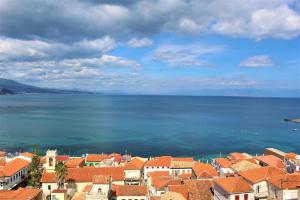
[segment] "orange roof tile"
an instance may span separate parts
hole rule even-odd
[[[124,165],[124,169],[127,170],[141,170],[143,167],[145,163],[141,160],[137,158],[132,159],[130,162],[129,162]]]
[[[234,153],[230,153],[228,157],[230,160],[240,160],[246,159],[250,158],[243,153],[235,152]]]
[[[84,165],[85,161],[85,159],[83,158],[72,158],[68,160],[65,162],[65,165],[69,168],[76,168]]]
[[[161,156],[163,157],[159,157],[155,158],[152,160],[147,161],[145,165],[147,167],[170,167],[171,163],[172,157],[168,156]]]
[[[184,184],[188,189],[189,193],[188,198],[190,200],[208,200],[213,199],[212,185],[212,181],[208,180],[187,180],[183,182],[185,183]]]
[[[218,185],[219,186],[225,191],[230,194],[241,193],[245,193],[252,192],[253,190],[251,187],[243,178],[239,177],[229,177],[227,178],[219,178],[214,180],[214,185]]]
[[[175,161],[176,161],[191,162],[195,160],[191,157],[173,157],[172,160]]]
[[[270,178],[268,181],[270,183],[276,187],[280,189],[296,189],[300,187],[300,174],[286,174],[283,176],[278,176]]]
[[[192,168],[194,172],[197,177],[208,178],[212,178],[218,176],[218,172],[211,166],[213,165],[208,164],[200,163],[202,162],[198,162],[192,167],[194,168]]]
[[[93,185],[91,184],[89,184],[84,187],[82,192],[90,192],[91,189]]]
[[[188,199],[188,190],[187,186],[183,185],[169,185],[168,187],[170,192],[175,192],[180,194],[186,199]]]
[[[267,155],[265,156],[257,156],[255,159],[268,165],[269,166],[277,167],[279,168],[283,168],[285,167],[283,161],[279,158],[275,156],[271,155]]]
[[[291,152],[289,154],[288,152],[285,156],[285,158],[295,160],[297,155],[298,155],[298,154]]]
[[[243,177],[245,179],[253,183],[257,183],[262,181],[267,180],[273,177],[284,176],[286,173],[283,171],[275,167],[260,167],[262,168],[258,168],[249,170],[242,172],[239,173],[239,175]]]
[[[112,157],[106,154],[88,154],[86,158],[86,162],[100,162],[106,159],[110,159]]]
[[[0,200],[13,200],[11,199],[18,200],[31,200],[36,199],[40,194],[41,196],[42,190],[38,189],[31,189],[19,188],[16,190],[1,190],[0,193]]]
[[[169,176],[169,172],[167,171],[155,171],[151,172],[148,172],[147,176],[152,177],[156,177]]]
[[[216,157],[215,162],[221,166],[223,168],[229,168],[231,166],[232,162],[231,162],[226,158],[217,158]]]
[[[116,196],[147,196],[147,187],[145,186],[127,185],[113,185],[113,190]]]
[[[68,191],[65,189],[56,189],[52,190],[52,193],[66,193]]]
[[[25,157],[32,158],[36,155],[35,154],[30,152],[24,152],[20,154]]]
[[[86,193],[84,192],[76,192],[72,198],[71,200],[86,200]]]
[[[73,180],[76,182],[92,182],[94,176],[97,175],[104,175],[111,176],[113,181],[119,180],[122,181],[125,179],[124,176],[124,168],[122,167],[102,167],[98,168],[92,167],[86,167],[84,168],[69,168],[68,170],[68,174],[66,178],[66,180]],[[56,176],[54,172],[44,172],[42,175],[41,182],[46,183],[52,183],[56,182]]]
[[[165,176],[161,177],[152,177],[152,181],[151,182],[152,186],[158,190],[165,190],[163,189],[169,185],[180,185],[182,183],[182,179],[178,178],[175,178],[171,176]]]
[[[114,161],[120,163],[122,159],[122,155],[118,153],[113,153],[108,156],[115,158],[114,159]]]
[[[0,151],[0,157],[2,157],[6,156],[6,152],[2,151]]]
[[[4,176],[6,177],[11,176],[16,173],[22,169],[26,167],[30,164],[30,162],[19,158],[13,160],[12,161],[6,162],[4,166],[0,168],[0,176]]]

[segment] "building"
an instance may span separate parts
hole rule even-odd
[[[255,161],[251,162],[250,160],[243,160],[236,162],[237,163],[231,165],[230,168],[236,173],[242,172],[245,171],[252,169],[260,168],[261,166],[255,163]]]
[[[171,156],[164,156],[160,157],[157,157],[153,159],[151,159],[145,163],[144,168],[144,179],[147,180],[149,171],[150,172],[157,171],[167,171],[170,175],[170,169],[172,158]]]
[[[256,199],[266,199],[269,195],[270,193],[268,185],[268,181],[273,178],[276,177],[281,177],[285,176],[285,172],[275,167],[262,167],[260,168],[250,169],[250,170],[239,173],[239,175],[245,179],[252,188],[254,192],[254,195]]]
[[[19,188],[16,190],[4,190],[0,191],[0,200],[42,200],[42,190],[38,189],[31,189],[23,188]]]
[[[299,172],[300,170],[300,155],[298,155],[294,153],[290,153],[286,154],[286,155],[284,159],[286,170],[289,173]]]
[[[67,190],[65,189],[56,189],[52,191],[51,196],[51,200],[67,200],[69,199],[67,195]]]
[[[83,158],[71,158],[65,161],[65,163],[66,167],[69,168],[81,168],[85,166],[85,159]]]
[[[284,176],[279,176],[273,177],[268,180],[269,183],[270,193],[269,197],[271,198],[275,198],[278,200],[295,200],[300,199],[300,174],[287,174]]]
[[[109,200],[111,196],[112,184],[112,180],[110,176],[102,175],[96,175],[93,177],[93,181],[92,185],[87,185],[83,191],[86,192],[86,200],[91,200],[95,199],[102,200]]]
[[[67,178],[66,176],[65,186],[64,186],[68,193],[70,195],[76,192],[82,192],[84,188],[88,185],[92,185],[94,180],[95,176],[103,175],[104,176],[110,176],[111,178],[111,184],[120,185],[124,185],[125,182],[124,169],[123,167],[85,167],[83,168],[69,168]],[[42,183],[42,189],[44,193],[47,197],[50,193],[53,189],[57,189],[57,183],[56,176],[54,172],[47,172],[45,171],[42,175],[41,181]]]
[[[210,179],[210,180],[214,178],[219,176],[218,172],[214,169],[212,165],[208,164],[200,163],[202,162],[196,162],[192,169],[192,178],[200,180],[202,179],[203,180]]]
[[[127,185],[138,185],[140,184],[143,177],[143,173],[144,163],[145,165],[144,161],[141,160],[137,158],[134,158],[129,162],[124,165],[125,179]]]
[[[285,167],[283,160],[282,160],[279,158],[273,155],[267,155],[265,156],[259,156],[255,157],[255,159],[258,163],[259,165],[264,167],[265,166],[271,166],[276,167],[282,169],[286,168]]]
[[[227,158],[215,158],[217,159],[213,159],[212,164],[213,167],[219,172],[220,176],[226,177],[224,176],[230,176],[234,174],[234,171],[230,168],[232,164],[232,162]]]
[[[286,155],[286,153],[280,150],[273,148],[266,148],[264,151],[264,155],[272,155],[281,159],[281,160],[285,160],[284,159]]]
[[[251,187],[243,178],[239,177],[226,177],[228,178],[223,178],[215,179],[214,182],[214,199],[217,200],[252,200],[254,199],[254,195],[253,190]]]
[[[87,167],[88,166],[100,167],[105,166],[113,166],[114,162],[114,157],[111,156],[106,154],[87,154],[86,157],[85,162]]]
[[[17,186],[22,184],[22,183],[28,176],[28,169],[30,162],[26,160],[24,160],[20,158],[16,158],[8,162],[3,163],[3,166],[0,167],[0,190],[8,190],[17,187]]]
[[[114,185],[113,188],[113,195],[112,200],[148,200],[147,188],[146,186],[128,185],[123,185],[125,186],[119,185]]]
[[[170,173],[175,176],[178,176],[184,174],[192,174],[192,168],[193,168],[195,164],[195,160],[194,162],[193,158],[172,158],[170,168]]]

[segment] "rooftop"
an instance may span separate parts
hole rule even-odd
[[[229,177],[227,178],[219,178],[214,180],[214,185],[218,185],[219,186],[225,191],[229,194],[241,193],[245,193],[252,192],[253,190],[252,188],[243,178],[239,177]]]

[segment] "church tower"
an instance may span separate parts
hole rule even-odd
[[[46,165],[45,167],[47,172],[53,172],[55,171],[56,159],[57,154],[57,150],[47,150],[46,155]]]

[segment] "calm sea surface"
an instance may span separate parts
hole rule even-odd
[[[199,158],[227,153],[235,151],[244,151],[252,153],[261,153],[265,147],[276,147],[286,151],[296,151],[300,153],[300,129],[300,124],[288,123],[284,122],[283,118],[300,118],[300,99],[270,98],[207,97],[157,96],[117,96],[95,95],[46,95],[28,95],[0,96],[0,148],[8,151],[29,150],[35,145],[39,145],[42,150],[49,148],[59,148],[60,153],[80,154],[90,152],[125,152],[125,150],[134,154],[144,156],[165,154],[181,156],[194,156]]]

